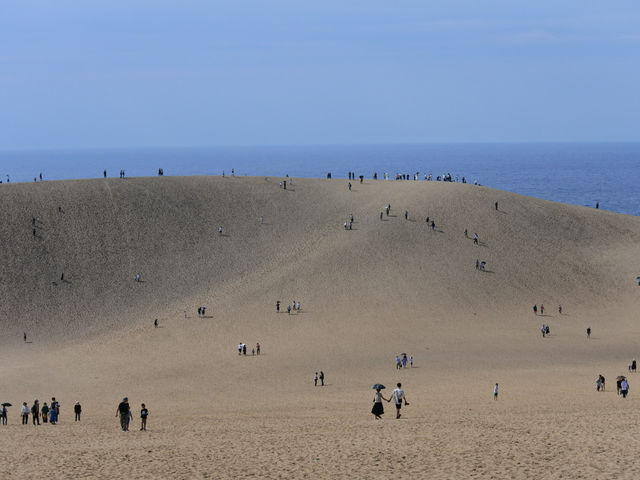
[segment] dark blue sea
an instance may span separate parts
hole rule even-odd
[[[0,151],[0,177],[5,183],[8,174],[12,182],[30,182],[42,172],[44,180],[53,180],[101,177],[105,168],[110,176],[117,176],[122,168],[128,176],[154,176],[161,167],[166,175],[221,175],[223,170],[228,176],[233,168],[236,175],[266,176],[325,177],[330,171],[333,178],[347,178],[349,170],[369,178],[377,171],[379,179],[386,171],[394,179],[396,173],[414,175],[417,171],[422,182],[426,173],[435,176],[447,174],[495,188],[550,200],[593,207],[598,201],[601,209],[640,216],[640,143],[604,143],[464,144],[244,147],[128,149]]]

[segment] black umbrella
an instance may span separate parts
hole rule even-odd
[[[375,384],[370,387],[373,389],[377,389],[375,390],[381,389],[385,389],[386,387],[384,385],[380,384]]]
[[[8,407],[12,406],[12,404],[7,402],[5,403],[0,404],[4,407]]]

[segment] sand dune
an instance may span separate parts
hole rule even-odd
[[[15,403],[56,396],[64,404],[60,426],[21,427],[15,406],[0,441],[6,456],[4,474],[17,478],[228,478],[242,476],[310,478],[368,477],[385,472],[404,478],[579,478],[605,473],[616,478],[636,478],[633,426],[638,406],[631,377],[632,395],[624,401],[615,395],[613,380],[637,354],[637,325],[640,219],[583,207],[559,204],[466,184],[368,180],[349,191],[345,180],[294,179],[284,191],[276,178],[167,177],[76,181],[2,185],[0,357],[3,366],[2,399]],[[370,384],[381,381],[389,387],[402,380],[411,403],[402,419],[395,421],[390,403],[383,421],[372,420]],[[126,394],[135,406],[144,401],[151,411],[149,432],[120,432],[113,414],[118,401]],[[396,371],[393,358],[401,351],[416,356],[416,368]],[[277,300],[302,302],[300,314],[275,313]],[[263,346],[260,357],[238,357],[237,342]],[[86,412],[81,425],[72,423],[71,405],[80,399]],[[595,394],[594,381],[599,372],[608,377],[608,393]],[[313,387],[313,372],[323,369],[327,375],[327,387]],[[495,381],[503,386],[498,403],[490,397]],[[545,316],[534,316],[531,306],[545,303]],[[550,324],[552,336],[542,339],[540,324]],[[23,464],[20,458],[27,453],[43,461]],[[356,218],[351,231],[342,226],[351,213]],[[486,272],[475,270],[476,259],[487,261]],[[207,318],[198,318],[196,307],[207,305]],[[391,216],[378,216],[391,203]],[[593,328],[592,339],[586,340],[585,327]],[[435,231],[426,224],[426,216],[435,221]],[[35,238],[31,218],[37,217]]]

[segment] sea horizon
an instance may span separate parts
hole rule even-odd
[[[423,181],[428,174],[434,179],[450,173],[453,180],[475,182],[489,187],[558,202],[587,206],[599,204],[600,208],[620,213],[640,215],[640,196],[632,179],[640,177],[640,142],[503,142],[301,145],[185,147],[117,147],[29,149],[0,149],[0,179],[4,182],[32,182],[42,174],[44,181],[102,178],[105,168],[109,177],[119,176],[120,169],[129,177],[156,176],[160,167],[166,176],[231,175],[232,169],[235,175],[325,178],[329,172],[334,179],[347,179],[349,171],[371,180],[375,172],[381,181],[387,172],[392,180],[398,174]]]

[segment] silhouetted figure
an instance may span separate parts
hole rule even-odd
[[[588,327],[586,333],[587,331],[587,335],[588,339],[590,339],[591,329],[592,328]]]
[[[596,202],[596,204],[595,208],[598,209],[599,209],[599,202]]]
[[[23,337],[25,344],[27,340],[27,335],[25,331],[23,334]]]
[[[158,326],[158,321],[156,318],[154,321],[154,327],[157,328]]]
[[[103,172],[103,177],[106,178],[107,178],[107,173],[106,168]]]

